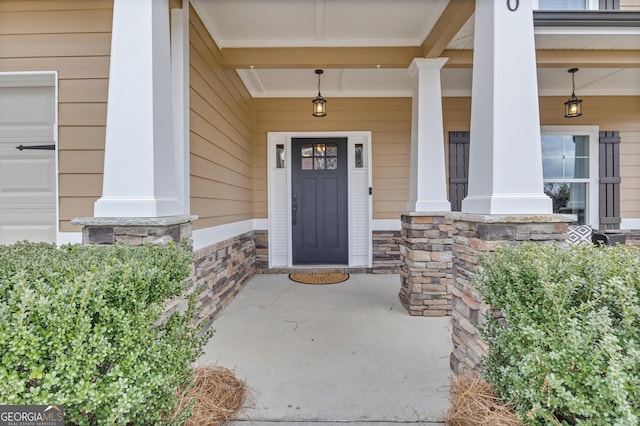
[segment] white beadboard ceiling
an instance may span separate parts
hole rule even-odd
[[[257,47],[362,47],[421,46],[450,0],[192,0],[191,2],[220,48]],[[411,81],[404,69],[326,69],[321,78],[321,91],[324,97],[383,97],[411,96]],[[536,47],[543,49],[640,49],[640,29],[618,29],[616,34],[607,34],[611,29],[593,28],[544,28],[536,28]],[[253,97],[314,97],[317,93],[317,76],[312,69],[238,69],[238,73]],[[582,68],[576,75],[576,96],[604,95],[640,95],[640,68]],[[538,72],[538,86],[540,95],[569,96],[571,88],[570,76],[565,68],[540,68]],[[472,70],[459,68],[444,68],[442,72],[442,88],[444,96],[469,96],[471,91]],[[448,44],[447,49],[473,49],[473,15]]]

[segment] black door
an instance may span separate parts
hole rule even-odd
[[[348,233],[347,138],[293,138],[292,143],[292,248],[293,264],[348,264]]]

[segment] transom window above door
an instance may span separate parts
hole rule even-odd
[[[338,148],[337,144],[331,144],[318,143],[314,144],[303,144],[301,147],[301,170],[334,170],[338,168]]]

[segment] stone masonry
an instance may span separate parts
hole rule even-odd
[[[255,265],[256,253],[254,235],[252,231],[195,251],[194,272],[191,277],[189,292],[197,292],[198,321],[204,321],[204,329],[207,329],[233,299],[255,273]]]
[[[576,219],[574,215],[479,215],[459,213],[451,213],[447,216],[452,219],[455,230],[453,237],[453,282],[450,288],[453,308],[452,317],[452,329],[453,351],[450,358],[450,365],[453,373],[477,373],[481,371],[481,358],[487,354],[488,347],[481,337],[478,330],[485,324],[488,315],[500,316],[499,312],[495,311],[483,302],[481,296],[475,288],[472,279],[479,269],[478,260],[482,254],[495,251],[497,247],[504,247],[526,242],[567,244],[568,224]]]
[[[350,268],[346,267],[328,268],[321,267],[317,268],[318,272],[333,272],[366,273],[395,274],[400,273],[400,248],[402,239],[400,231],[373,231],[372,240],[372,268]],[[256,261],[255,265],[256,273],[288,273],[305,271],[310,272],[309,268],[269,268],[268,231],[264,230],[254,231],[255,237]]]
[[[452,239],[454,231],[452,219],[446,216],[446,213],[424,213],[408,212],[402,214],[402,244],[400,248],[401,268],[401,279],[400,300],[411,315],[420,316],[444,316],[451,315],[452,306],[451,297],[447,290],[453,281],[453,266]]]

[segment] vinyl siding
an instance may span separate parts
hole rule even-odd
[[[620,0],[620,10],[635,11],[640,11],[640,0]]]
[[[411,98],[331,98],[327,104],[328,116],[321,118],[311,116],[311,98],[256,99],[256,131],[255,142],[256,178],[255,218],[267,218],[267,154],[266,149],[268,132],[313,132],[346,131],[372,131],[373,219],[397,219],[399,211],[405,210],[408,197],[410,143],[411,133]]]
[[[191,203],[191,213],[200,217],[194,224],[195,230],[253,218],[253,191],[254,187],[253,170],[253,124],[254,120],[253,101],[234,70],[225,70],[220,65],[220,52],[196,13],[191,8],[190,23],[190,75]]]
[[[113,2],[109,0],[5,0],[0,2],[0,71],[59,71],[59,126],[58,130],[60,231],[79,231],[69,223],[73,217],[93,216],[93,202],[101,196],[110,46]]]

